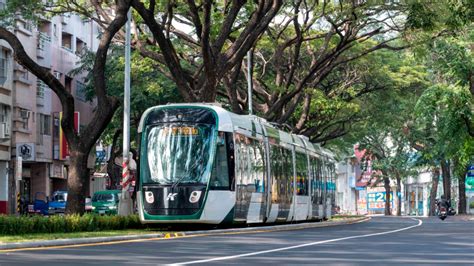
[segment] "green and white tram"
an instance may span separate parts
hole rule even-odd
[[[331,152],[309,142],[307,138],[281,131],[257,116],[237,115],[216,106],[203,104],[174,104],[149,108],[142,116],[138,130],[140,134],[140,160],[137,199],[139,216],[143,223],[202,223],[209,224],[232,223],[265,223],[297,221],[330,218],[335,196],[335,174],[334,161]]]

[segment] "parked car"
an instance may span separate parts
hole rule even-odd
[[[106,190],[102,191],[99,191],[95,192],[92,198],[92,213],[103,214],[113,215],[117,214],[118,205],[121,192],[120,190]]]
[[[35,193],[34,206],[34,212],[39,213],[45,215],[64,214],[66,206],[67,199],[67,195],[68,195],[67,191],[55,191],[52,195],[51,199],[44,194],[46,193],[40,192]]]

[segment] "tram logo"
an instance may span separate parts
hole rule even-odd
[[[197,203],[199,200],[201,195],[201,191],[193,191],[190,196],[189,201],[192,203]]]
[[[174,201],[174,200],[178,193],[169,193],[166,199],[169,201]]]
[[[154,197],[153,192],[149,191],[146,191],[145,194],[145,198],[147,203],[152,204],[154,201]]]

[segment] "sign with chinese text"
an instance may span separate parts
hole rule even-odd
[[[385,207],[386,196],[386,192],[371,192],[367,193],[367,201],[368,209],[371,210],[375,210],[384,209]],[[390,203],[392,209],[393,207],[393,192],[390,192]]]

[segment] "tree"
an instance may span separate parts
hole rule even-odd
[[[384,97],[383,105],[375,103],[372,108],[377,106],[386,109],[374,117],[376,119],[371,120],[364,137],[360,139],[360,147],[367,149],[369,153],[373,155],[374,159],[372,168],[374,172],[375,182],[371,185],[376,185],[382,181],[386,192],[385,215],[391,215],[390,200],[390,179],[395,179],[397,188],[396,194],[398,198],[397,215],[401,216],[401,182],[409,176],[417,173],[411,161],[413,156],[413,152],[406,137],[403,132],[403,126],[410,117],[414,106],[413,93],[400,94],[401,91],[395,94],[393,90]]]
[[[472,108],[473,100],[467,87],[442,84],[431,86],[421,97],[417,105],[417,117],[415,122],[423,134],[418,134],[420,140],[424,135],[425,143],[429,143],[429,149],[424,149],[423,152],[426,158],[434,158],[440,162],[442,172],[444,193],[447,198],[451,198],[451,179],[450,170],[452,159],[455,163],[454,166],[461,167],[455,171],[463,184],[465,180],[460,173],[466,171],[469,160],[473,155],[472,151],[469,147],[472,142],[472,138],[468,133],[465,117],[473,117]],[[460,200],[464,201],[461,205],[465,206],[465,190],[459,190]]]
[[[235,66],[240,63],[247,53],[264,32],[284,3],[280,0],[269,0],[247,1],[243,0],[223,1],[204,0],[197,3],[193,1],[172,1],[162,2],[133,0],[132,5],[139,15],[137,26],[140,36],[135,37],[135,47],[145,57],[151,58],[157,62],[157,69],[175,82],[177,89],[186,102],[213,102],[216,98],[217,87],[225,75]]]
[[[110,121],[119,104],[118,100],[113,96],[108,94],[105,73],[105,68],[109,48],[115,35],[125,23],[127,19],[126,15],[131,3],[127,0],[116,0],[113,6],[115,16],[101,34],[99,44],[94,61],[93,72],[94,87],[97,100],[97,105],[91,122],[82,130],[80,136],[74,129],[74,97],[68,92],[64,86],[48,69],[38,65],[26,52],[17,37],[3,24],[0,28],[0,38],[8,42],[14,51],[14,57],[16,61],[27,69],[51,88],[58,97],[63,108],[63,117],[61,121],[61,126],[66,137],[70,153],[69,177],[67,182],[68,188],[68,200],[65,213],[84,213],[86,185],[89,175],[87,168],[87,161],[89,153]],[[27,4],[31,9],[25,9],[31,11],[30,15],[45,15],[70,11],[59,8],[68,1],[59,1],[55,3],[29,3],[31,1],[9,1],[7,9],[10,14],[26,14],[18,10],[24,10]],[[3,15],[2,22],[8,22]],[[94,2],[92,4],[100,5],[100,3]]]
[[[407,52],[402,53],[390,51],[378,51],[360,59],[361,68],[369,63],[369,70],[365,75],[366,84],[371,87],[380,86],[384,88],[361,96],[353,100],[353,104],[357,104],[360,116],[365,118],[354,123],[349,133],[342,138],[330,141],[327,145],[337,150],[344,150],[348,147],[353,147],[354,143],[359,143],[359,147],[366,149],[374,158],[372,168],[374,175],[370,186],[376,186],[382,183],[386,191],[386,195],[390,195],[390,180],[396,180],[397,188],[397,194],[393,193],[398,199],[397,215],[401,215],[401,182],[409,176],[416,174],[417,170],[413,162],[414,152],[407,137],[404,133],[405,124],[412,120],[414,107],[419,96],[429,83],[425,67],[417,63],[413,57]],[[385,214],[390,215],[390,199],[386,197]]]
[[[148,58],[143,58],[138,51],[134,50],[131,55],[131,82],[132,86],[131,93],[131,112],[130,116],[131,138],[131,150],[133,154],[137,153],[137,129],[142,115],[145,110],[151,106],[170,103],[171,102],[181,102],[182,98],[175,93],[174,83],[163,75],[161,72],[155,70],[156,63],[152,60]],[[123,104],[119,104],[117,111],[101,136],[102,143],[112,146],[111,153],[107,165],[107,170],[113,189],[121,180],[121,165],[115,165],[115,159],[122,155],[122,147],[121,142],[123,119]],[[106,81],[109,94],[117,97],[120,103],[123,101],[124,67],[124,53],[123,46],[119,45],[112,45],[109,51],[108,59],[105,71]],[[93,65],[95,56],[95,52],[89,51],[82,56],[77,68],[73,70],[70,74],[75,75],[82,73],[89,73],[86,77],[86,96],[87,100],[91,101],[96,98],[92,74]]]
[[[379,86],[366,86],[363,71],[357,71],[351,63],[381,49],[402,49],[404,45],[396,46],[395,41],[401,38],[394,34],[392,38],[385,37],[400,30],[397,16],[401,13],[403,8],[397,5],[358,4],[354,2],[341,1],[340,5],[327,1],[319,2],[293,1],[291,8],[283,9],[282,14],[287,18],[270,26],[266,35],[262,37],[255,49],[255,71],[252,77],[254,85],[254,109],[268,120],[278,123],[291,125],[294,132],[308,136],[312,141],[321,142],[346,134],[349,122],[355,117],[348,115],[336,118],[330,115],[325,116],[324,109],[317,104],[334,101],[341,105],[365,94],[383,88]],[[246,73],[246,65],[241,68],[237,66],[224,82],[225,92],[229,98],[229,102],[235,112],[242,113],[247,101],[246,89],[239,87],[239,71]]]

